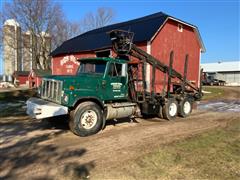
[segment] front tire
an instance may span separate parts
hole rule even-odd
[[[69,126],[71,131],[75,134],[82,137],[87,136],[94,134],[95,134],[100,131],[102,126],[103,120],[103,115],[102,110],[96,103],[88,101],[89,102],[86,102],[80,103],[74,111],[70,113],[70,117]]]
[[[163,117],[168,120],[172,120],[175,119],[176,115],[177,117],[178,109],[178,105],[177,101],[173,98],[169,99],[164,105],[162,111]]]

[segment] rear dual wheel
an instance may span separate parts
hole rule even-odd
[[[162,114],[163,118],[168,120],[172,120],[177,116],[178,112],[178,102],[173,98],[172,98],[168,100],[164,105],[162,109]]]
[[[172,98],[165,103],[163,107],[160,107],[160,111],[159,112],[158,117],[163,118],[168,120],[172,120],[176,118],[177,115],[184,118],[190,115],[192,111],[192,100],[189,98],[185,98],[178,103],[176,99]]]
[[[185,98],[179,102],[178,114],[180,117],[184,117],[184,118],[190,115],[192,111],[192,100],[189,98]]]

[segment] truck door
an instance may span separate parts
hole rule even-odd
[[[123,99],[127,99],[128,95],[127,75],[127,64],[125,63],[122,64],[122,63],[109,62],[108,67],[107,73],[105,77],[106,88],[105,89],[105,96],[107,100],[114,100]]]

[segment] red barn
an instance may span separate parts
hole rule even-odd
[[[28,83],[28,79],[29,71],[15,71],[13,74],[14,77],[17,82],[18,80],[18,84],[21,85],[26,85]]]
[[[28,77],[29,84],[29,88],[35,88],[40,86],[41,84],[42,78],[45,76],[51,75],[51,73],[52,75],[51,70],[44,70],[36,69],[32,69],[29,74]]]
[[[92,30],[66,41],[60,46],[54,50],[51,54],[53,58],[52,61],[52,71],[53,75],[68,75],[75,74],[79,64],[76,60],[80,58],[93,57],[114,57],[116,56],[111,47],[111,42],[108,34],[111,30],[118,29],[134,32],[134,37],[133,42],[141,48],[164,63],[168,65],[169,61],[170,52],[174,50],[174,59],[173,68],[182,73],[184,69],[184,63],[185,55],[189,54],[188,67],[188,71],[187,78],[198,86],[199,86],[199,81],[200,75],[199,73],[201,53],[206,51],[197,27],[193,25],[163,13],[159,12],[151,15],[121,23],[115,24]],[[163,73],[159,72],[156,72],[156,90],[160,91],[163,84]],[[150,91],[151,77],[151,69],[150,65],[147,65],[146,79],[148,88]],[[129,58],[134,62],[134,58]]]

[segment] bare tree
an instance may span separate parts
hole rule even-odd
[[[106,8],[102,7],[97,9],[97,12],[94,13],[90,12],[85,15],[83,19],[78,22],[72,22],[66,19],[64,14],[61,10],[57,12],[57,16],[55,20],[55,25],[50,29],[50,33],[52,38],[52,48],[54,49],[60,45],[65,41],[78,35],[79,35],[84,32],[94,29],[102,27],[111,23],[113,20],[115,14],[111,8]]]
[[[81,23],[82,25],[82,31],[86,32],[87,31],[98,28],[108,25],[112,22],[115,15],[113,10],[111,8],[101,7],[97,9],[96,13],[94,13],[90,12],[86,14]]]
[[[71,38],[80,34],[81,32],[80,27],[80,23],[72,22],[69,21],[65,19],[61,18],[59,19],[57,19],[55,25],[50,31],[50,32],[52,39],[52,48],[54,49],[60,45],[65,41]]]
[[[61,7],[57,4],[49,0],[14,0],[11,2],[5,2],[4,6],[3,19],[16,19],[20,24],[22,31],[30,31],[32,41],[31,52],[33,56],[33,64],[36,63],[37,68],[44,69],[48,69],[50,64],[50,59],[48,55],[52,47],[48,45],[46,39],[49,41],[50,35],[55,27],[57,23],[62,23],[63,19],[62,20],[63,15]]]
[[[2,29],[3,25],[2,27],[3,22],[2,9],[0,9],[0,75],[3,69],[3,60],[2,62],[3,58],[2,59],[3,55],[3,52],[2,54],[3,51],[2,52],[3,45],[3,35],[2,37],[3,33],[3,27]]]
[[[3,18],[2,9],[0,9],[0,56],[2,52],[2,50],[3,36],[2,37],[3,33]]]
[[[112,8],[106,8],[102,7],[97,9],[97,12],[93,13],[89,13],[85,15],[81,22],[71,22],[66,19],[64,14],[60,5],[50,0],[14,0],[11,2],[5,2],[4,5],[2,14],[1,18],[3,23],[7,19],[14,19],[18,21],[21,27],[23,32],[28,31],[31,35],[31,39],[32,43],[31,50],[33,65],[35,64],[35,68],[46,69],[50,68],[50,59],[48,55],[51,50],[51,48],[54,49],[68,39],[78,35],[84,32],[110,24],[112,22],[114,15]],[[8,44],[15,48],[19,48],[14,41],[10,39]],[[51,47],[46,42],[46,38],[48,42],[51,39]],[[23,42],[21,48],[27,47]],[[0,40],[0,49],[2,44]],[[0,37],[1,39],[1,32]]]

